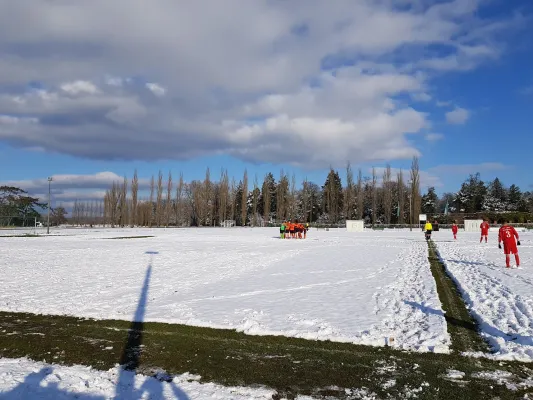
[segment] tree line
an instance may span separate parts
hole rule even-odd
[[[35,226],[36,221],[43,222],[47,220],[43,218],[42,212],[48,210],[48,204],[35,197],[29,195],[27,191],[17,187],[9,186],[0,186],[0,226]],[[66,222],[66,210],[62,207],[50,208],[50,225],[59,225]]]
[[[282,170],[277,178],[271,173],[267,173],[260,182],[257,175],[251,180],[246,170],[241,179],[229,178],[227,170],[222,170],[218,181],[213,180],[209,168],[203,180],[185,182],[182,172],[175,181],[171,172],[165,175],[160,171],[158,175],[151,177],[148,194],[142,198],[139,194],[139,180],[136,170],[131,181],[126,177],[120,182],[114,182],[107,191],[100,205],[92,204],[76,205],[73,214],[74,219],[83,214],[79,219],[87,219],[87,215],[96,215],[101,208],[99,216],[104,224],[112,226],[144,226],[148,227],[175,226],[220,226],[225,221],[233,221],[238,226],[262,226],[279,223],[288,219],[321,224],[337,224],[349,219],[364,219],[370,223],[400,224],[407,223],[421,212],[420,175],[418,158],[414,157],[409,171],[394,173],[388,164],[381,175],[373,167],[371,177],[364,176],[360,168],[355,175],[349,162],[345,169],[345,185],[343,185],[339,172],[331,168],[323,185],[319,185],[306,179],[298,184],[295,178]]]
[[[225,221],[233,221],[236,226],[267,226],[289,219],[318,224],[343,224],[346,219],[363,219],[368,224],[380,225],[417,223],[420,212],[447,224],[456,219],[460,224],[463,218],[487,217],[492,221],[499,221],[503,215],[515,223],[533,221],[533,192],[523,191],[514,183],[507,187],[497,178],[488,182],[482,181],[479,173],[472,174],[462,184],[458,191],[438,195],[434,187],[429,187],[423,195],[420,190],[419,158],[414,157],[409,170],[394,172],[388,164],[381,172],[374,167],[368,177],[360,169],[353,171],[349,163],[345,167],[342,180],[340,172],[331,168],[323,184],[319,185],[306,179],[300,182],[282,170],[277,177],[268,172],[260,181],[256,176],[251,180],[246,170],[238,181],[228,176],[227,170],[222,170],[218,179],[212,179],[210,169],[206,170],[205,179],[186,182],[181,172],[175,180],[171,172],[151,177],[147,191],[141,191],[136,170],[131,181],[126,177],[112,184],[101,201],[75,201],[68,223],[76,225],[140,226],[149,227],[174,226],[219,226]],[[24,189],[0,185],[0,225],[33,226],[35,218],[46,223],[47,202],[31,196]],[[64,207],[51,208],[51,226],[67,223],[67,212]]]

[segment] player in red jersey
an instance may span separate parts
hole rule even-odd
[[[490,227],[490,225],[486,219],[483,219],[483,221],[480,226],[481,231],[481,235],[480,242],[481,243],[483,239],[483,236],[485,239],[485,243],[487,243],[488,239],[488,234]]]
[[[455,241],[457,239],[458,227],[456,223],[456,221],[454,221],[454,223],[452,225],[452,231],[454,238]]]
[[[498,237],[498,246],[500,249],[502,248],[501,243],[503,240],[503,245],[504,253],[506,257],[506,268],[510,268],[510,255],[511,253],[515,255],[516,265],[518,267],[520,266],[520,262],[517,247],[520,243],[519,236],[517,232],[514,227],[508,225],[508,221],[504,221],[503,225],[500,227]]]

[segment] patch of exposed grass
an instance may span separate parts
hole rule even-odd
[[[24,234],[6,235],[0,235],[0,238],[5,238],[22,237],[41,237],[46,236],[44,235],[36,234],[32,234],[26,233],[28,234]],[[52,235],[45,235],[47,236],[51,236]]]
[[[117,237],[107,238],[110,239],[115,240],[132,239],[149,238],[155,237],[156,236],[149,235],[145,235],[143,236],[133,236]]]
[[[106,370],[123,360],[129,337],[137,336],[136,348],[140,353],[136,370],[148,375],[158,367],[173,375],[188,372],[202,376],[202,380],[227,385],[262,385],[276,389],[279,396],[291,398],[299,394],[348,398],[352,390],[375,393],[376,398],[406,398],[415,390],[418,399],[452,398],[457,399],[514,399],[522,396],[530,389],[512,390],[503,383],[483,380],[473,374],[480,372],[508,371],[513,374],[509,381],[519,383],[533,375],[530,365],[516,362],[494,362],[489,360],[464,357],[456,353],[443,354],[405,352],[386,347],[373,347],[323,341],[315,341],[275,336],[250,336],[230,330],[220,330],[162,323],[130,323],[125,321],[105,320],[92,320],[69,317],[0,312],[0,357],[27,357],[37,360],[69,365],[78,364],[90,365],[98,369]],[[463,379],[447,378],[447,370],[458,370],[466,373]]]
[[[479,334],[479,327],[476,321],[470,314],[460,292],[455,283],[447,273],[444,265],[438,255],[435,245],[433,241],[428,241],[429,253],[429,259],[433,276],[436,282],[437,290],[442,307],[445,312],[444,316],[447,322],[447,330],[451,337],[452,344],[451,349],[458,352],[489,352],[488,344],[483,340]]]

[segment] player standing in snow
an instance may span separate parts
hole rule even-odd
[[[483,221],[480,225],[481,233],[480,244],[482,241],[484,236],[485,240],[485,243],[487,243],[488,239],[488,234],[490,227],[490,225],[486,219],[483,219]]]
[[[433,227],[430,221],[427,221],[424,228],[425,230],[425,236],[426,240],[427,240],[431,239],[431,235],[433,228]]]
[[[504,221],[503,225],[500,227],[498,237],[498,246],[500,249],[502,248],[501,243],[503,240],[503,245],[504,253],[506,257],[506,268],[510,268],[510,255],[511,253],[515,255],[516,267],[520,267],[520,262],[517,247],[520,243],[519,236],[517,232],[514,227],[508,225],[508,221]]]
[[[455,241],[457,239],[458,227],[456,223],[456,221],[454,221],[452,225],[452,231],[454,238]]]

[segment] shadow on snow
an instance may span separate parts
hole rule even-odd
[[[465,321],[454,317],[448,316],[442,311],[429,307],[423,305],[419,303],[410,301],[404,300],[404,303],[411,306],[411,307],[419,309],[423,312],[427,314],[431,314],[440,316],[445,318],[446,322],[454,326],[461,328],[470,330],[478,333],[478,329],[475,324],[469,321]]]
[[[189,400],[188,395],[172,381],[172,377],[163,371],[155,373],[153,377],[147,377],[137,389],[135,385],[136,372],[140,364],[144,326],[144,319],[147,303],[147,297],[153,265],[153,257],[157,252],[148,251],[144,254],[150,254],[150,261],[146,273],[141,293],[133,320],[128,331],[128,335],[120,361],[119,374],[115,390],[115,400],[125,400],[147,398],[154,399],[166,399],[170,398],[164,395],[164,384],[171,389],[174,399],[181,400]],[[44,382],[53,372],[55,368],[46,366],[37,372],[33,372],[26,376],[23,382],[8,392],[0,394],[0,399],[4,400],[13,399],[65,399],[98,400],[108,399],[108,396],[71,392],[59,388],[58,382]]]

